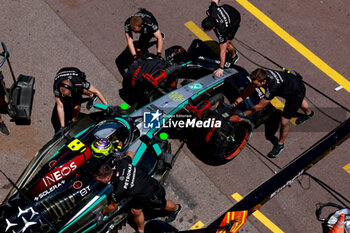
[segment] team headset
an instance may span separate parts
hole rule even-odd
[[[71,91],[72,93],[73,87],[61,82],[59,85],[59,87],[63,87]]]
[[[86,77],[85,73],[79,70],[75,70],[76,74],[72,73],[64,80],[71,80],[72,75],[73,76],[77,76],[85,80],[86,78]],[[63,79],[59,84],[58,86],[61,87],[63,87],[71,91],[72,95],[73,93],[74,95],[77,90],[71,86],[68,85],[64,83],[62,83]],[[60,72],[57,76],[56,74],[55,80],[59,79],[62,75]],[[74,85],[73,81],[72,84]],[[63,74],[65,72],[64,70]]]

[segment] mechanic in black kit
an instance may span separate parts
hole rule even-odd
[[[279,141],[274,145],[272,150],[268,155],[269,157],[276,158],[284,148],[284,143],[290,129],[289,122],[292,117],[296,114],[300,107],[305,114],[297,118],[296,124],[300,125],[313,116],[314,112],[309,108],[308,103],[305,99],[305,87],[300,76],[291,74],[290,72],[267,70],[259,68],[251,73],[249,77],[251,78],[253,87],[261,87],[265,88],[265,94],[258,104],[249,109],[244,112],[245,117],[261,110],[276,96],[280,96],[286,100],[284,109],[283,110],[281,118]],[[234,103],[235,106],[244,100],[240,96]]]
[[[86,79],[85,73],[74,67],[66,67],[59,70],[55,77],[53,88],[54,92],[55,98],[56,103],[54,108],[52,114],[51,122],[57,135],[62,135],[66,127],[72,122],[77,120],[80,112],[81,106],[82,95],[86,95],[90,97],[89,102],[88,100],[87,108],[90,109],[97,97],[101,100],[103,104],[108,104],[105,98],[101,92],[89,82]]]
[[[219,0],[212,0],[208,10],[207,11],[207,16],[202,22],[202,28],[206,31],[214,30],[215,33],[219,41],[220,55],[220,65],[218,69],[214,71],[216,76],[222,76],[225,63],[226,59],[226,50],[228,50],[232,56],[229,60],[233,63],[237,62],[238,58],[238,55],[232,42],[238,29],[240,25],[241,18],[240,14],[236,9],[231,6],[227,5],[218,6]]]
[[[152,13],[141,7],[140,11],[133,15],[128,18],[125,23],[125,34],[128,47],[132,56],[135,59],[141,56],[147,49],[147,45],[153,36],[157,39],[157,55],[161,57],[163,46],[163,36],[159,29],[157,21]],[[134,45],[132,32],[136,33],[140,33],[139,41],[136,44],[136,49]]]
[[[131,204],[131,213],[132,213],[139,232],[144,232],[144,225],[145,221],[144,217],[143,210],[146,207],[157,209],[162,209],[170,212],[170,213],[165,220],[169,223],[174,221],[182,208],[180,204],[175,204],[171,201],[165,199],[165,189],[161,186],[159,182],[138,168],[132,165],[132,160],[134,156],[134,152],[128,151],[122,158],[117,164],[114,171],[109,165],[105,164],[102,165],[95,174],[96,180],[97,180],[103,183],[107,183],[111,182],[113,186],[112,199],[111,203],[104,209],[96,214],[97,225],[103,220],[104,216],[111,213],[117,209],[122,199],[132,197]]]

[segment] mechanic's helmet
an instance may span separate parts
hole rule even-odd
[[[91,146],[92,151],[92,155],[97,158],[101,158],[104,156],[108,156],[114,149],[114,147],[110,141],[106,138],[101,138],[94,141]]]

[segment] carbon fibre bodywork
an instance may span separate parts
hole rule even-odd
[[[70,125],[63,137],[55,137],[51,140],[39,151],[28,165],[16,184],[20,191],[14,188],[10,192],[4,202],[0,207],[0,232],[110,232],[125,220],[128,200],[124,200],[121,205],[110,217],[106,217],[101,224],[96,225],[94,215],[98,211],[107,206],[109,194],[113,191],[111,184],[105,185],[96,181],[93,174],[100,164],[113,162],[115,158],[107,156],[101,159],[97,159],[91,156],[90,145],[97,138],[107,137],[114,143],[122,139],[123,145],[120,152],[133,151],[135,155],[133,165],[147,172],[158,180],[162,179],[171,166],[173,157],[169,152],[169,141],[160,139],[160,133],[164,132],[163,127],[172,117],[180,112],[194,100],[208,93],[213,93],[224,84],[226,80],[233,79],[239,75],[238,71],[234,69],[226,69],[222,78],[210,74],[170,92],[149,104],[130,114],[117,107],[102,106],[104,110],[87,115]],[[145,114],[157,114],[159,126],[146,125],[144,120]]]

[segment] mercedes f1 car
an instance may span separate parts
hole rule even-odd
[[[120,225],[125,221],[128,211],[128,199],[124,200],[119,208],[109,217],[105,217],[101,224],[96,225],[94,214],[106,206],[112,189],[111,183],[106,185],[98,182],[93,175],[100,164],[114,160],[108,156],[98,159],[91,155],[91,143],[98,138],[109,138],[116,148],[121,140],[123,146],[119,148],[121,153],[131,151],[135,153],[133,164],[161,181],[171,167],[175,156],[170,153],[170,144],[164,135],[165,131],[171,133],[173,128],[181,128],[180,125],[185,125],[196,128],[200,127],[210,129],[220,127],[220,122],[210,118],[204,120],[198,116],[210,110],[209,106],[214,105],[222,99],[223,88],[240,78],[240,73],[234,69],[225,69],[223,77],[217,77],[211,73],[170,92],[134,112],[100,104],[94,106],[102,110],[90,114],[71,124],[63,136],[56,136],[43,147],[35,156],[29,164],[0,207],[0,231],[21,233],[26,232],[115,232]],[[244,145],[251,130],[250,125],[240,128],[249,129],[241,133],[236,133],[229,136],[231,146],[240,149]],[[177,115],[182,120],[182,113],[193,113],[198,118],[188,120],[184,123],[176,120]],[[241,120],[233,123],[238,127],[242,125],[246,125],[246,121]],[[176,123],[178,127],[172,127]]]
[[[193,118],[201,120],[215,119],[222,122],[222,127],[193,127],[189,129],[181,129],[178,135],[186,140],[188,147],[194,155],[204,162],[211,165],[220,165],[234,158],[241,150],[250,137],[252,130],[262,124],[265,124],[265,132],[266,138],[274,144],[277,139],[274,135],[278,129],[280,118],[280,111],[276,109],[270,104],[261,111],[248,118],[240,116],[235,118],[236,122],[231,122],[230,117],[248,109],[257,104],[264,95],[262,90],[255,88],[248,97],[244,99],[243,103],[234,108],[232,104],[248,86],[251,82],[248,73],[245,69],[234,64],[229,60],[225,62],[225,67],[235,69],[237,73],[227,78],[221,84],[214,88],[215,90],[206,92],[202,95],[192,99],[189,102],[181,113],[184,115],[188,114]],[[194,40],[188,51],[180,46],[175,46],[171,47],[166,50],[166,60],[158,59],[155,55],[146,54],[132,63],[123,79],[123,88],[120,92],[122,98],[131,105],[140,107],[149,103],[167,93],[172,93],[177,87],[189,84],[193,88],[201,88],[202,84],[193,81],[197,80],[206,75],[211,75],[221,62],[215,58],[217,57],[201,40]],[[125,95],[129,92],[129,96]]]

